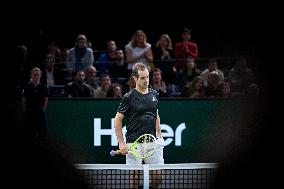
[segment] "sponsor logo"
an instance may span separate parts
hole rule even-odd
[[[117,138],[115,133],[114,122],[114,118],[111,119],[111,128],[107,129],[103,129],[101,126],[101,118],[94,118],[94,146],[100,146],[102,145],[101,140],[102,140],[102,136],[110,136],[111,144],[111,146],[118,146],[118,143]],[[185,123],[180,123],[176,128],[175,130],[170,126],[166,124],[161,124],[161,128],[163,137],[165,141],[165,146],[170,145],[173,141],[175,146],[182,146],[182,133],[186,128],[186,127]],[[125,139],[126,128],[125,125],[122,129],[124,138]]]

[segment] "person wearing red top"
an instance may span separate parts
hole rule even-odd
[[[175,57],[176,61],[175,64],[175,68],[178,70],[184,69],[186,64],[186,58],[191,57],[195,59],[196,60],[198,56],[198,48],[196,43],[190,41],[191,36],[190,32],[192,31],[186,28],[185,28],[182,33],[182,37],[183,41],[182,42],[178,42],[175,46]]]

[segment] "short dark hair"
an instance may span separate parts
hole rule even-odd
[[[139,77],[138,72],[138,70],[142,71],[146,69],[148,69],[148,71],[150,71],[149,67],[145,65],[142,63],[137,63],[133,65],[132,71],[132,75],[136,77],[137,79]]]
[[[76,42],[79,42],[81,40],[86,40],[87,42],[87,37],[85,35],[81,34],[76,37]]]
[[[183,33],[189,33],[190,35],[191,31],[191,30],[187,28],[184,28],[182,32]]]
[[[216,63],[217,65],[217,60],[215,58],[211,58],[210,60],[209,58],[208,64]]]
[[[104,73],[102,75],[101,73],[100,79],[103,80],[101,79],[107,77],[111,78],[112,77],[108,74]]]
[[[162,70],[158,68],[154,68],[152,71],[152,73],[157,72],[163,73],[162,72]]]

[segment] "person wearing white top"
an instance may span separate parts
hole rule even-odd
[[[128,70],[131,70],[134,64],[139,62],[145,64],[147,67],[153,60],[153,55],[151,47],[151,44],[147,43],[147,41],[146,34],[141,30],[137,30],[133,35],[131,41],[125,46],[126,58],[128,65]]]

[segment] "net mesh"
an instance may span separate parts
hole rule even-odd
[[[214,184],[217,168],[217,164],[207,164],[209,163],[201,164],[199,163],[197,167],[196,164],[168,164],[156,166],[149,165],[147,168],[150,171],[145,173],[149,175],[148,180],[144,180],[145,166],[132,166],[116,164],[111,165],[111,164],[106,165],[100,164],[85,165],[83,166],[78,164],[78,168],[82,171],[88,181],[90,189],[97,188],[212,188]]]
[[[88,180],[89,188],[133,188],[134,184],[133,182],[134,178],[134,172],[136,176],[137,174],[137,177],[140,186],[143,180],[142,172],[141,170],[137,171],[127,170],[85,170],[83,171],[85,176]]]

